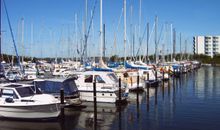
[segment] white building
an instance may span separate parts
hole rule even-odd
[[[212,57],[217,54],[220,54],[220,36],[196,36],[193,38],[194,44],[194,54],[204,54]]]

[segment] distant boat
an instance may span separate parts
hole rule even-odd
[[[6,84],[1,84],[0,87],[0,117],[14,119],[24,119],[28,120],[32,119],[34,120],[49,119],[53,119],[58,117],[60,113],[60,103],[56,98],[51,95],[45,94],[35,94],[32,88],[30,87],[33,85],[18,84],[12,83],[8,83]]]

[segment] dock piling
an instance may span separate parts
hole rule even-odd
[[[119,76],[119,105],[121,102],[121,78]]]
[[[97,128],[97,105],[96,92],[96,78],[94,78],[93,87],[93,91],[94,105],[94,130],[98,129]]]

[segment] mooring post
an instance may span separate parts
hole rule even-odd
[[[97,105],[96,92],[96,77],[94,77],[93,87],[93,91],[94,105],[94,130],[98,129],[97,128]]]
[[[137,79],[137,90],[139,90],[139,81],[140,83],[139,79],[140,80],[139,74],[138,72]]]
[[[157,70],[155,68],[155,76],[157,82]]]
[[[163,83],[165,79],[165,77],[164,79],[165,75],[164,77],[165,73],[163,69],[162,73]]]
[[[150,80],[149,72],[147,72],[147,78],[146,87],[150,86],[149,85],[149,78]]]
[[[61,110],[61,114],[63,120],[65,115],[64,110],[64,89],[62,87],[60,90],[60,96]]]
[[[121,77],[119,77],[119,105],[121,102]]]

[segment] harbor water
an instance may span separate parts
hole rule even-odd
[[[145,88],[144,92],[138,93],[133,92],[129,94],[129,103],[120,107],[119,107],[114,104],[97,104],[97,119],[95,124],[94,121],[94,110],[93,103],[87,104],[86,108],[78,110],[71,108],[65,109],[65,117],[63,120],[47,122],[46,121],[38,122],[28,122],[20,121],[0,120],[0,130],[86,130],[90,129],[111,130],[150,130],[176,130],[180,129],[185,130],[216,130],[220,129],[220,67],[208,67],[202,67],[199,69],[182,75],[178,78],[172,78],[168,81],[164,82],[160,86],[156,87]]]

